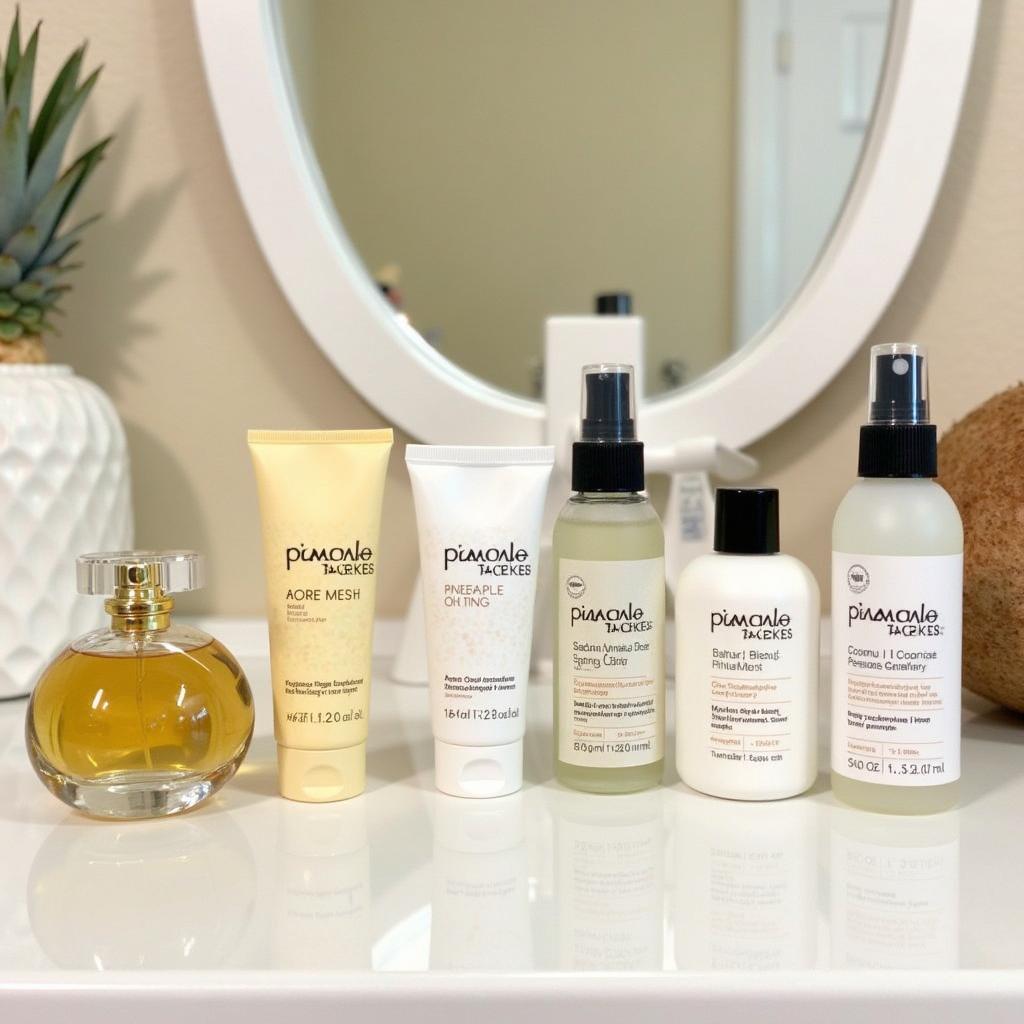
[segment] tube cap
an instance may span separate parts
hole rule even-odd
[[[462,746],[435,740],[435,784],[440,791],[454,796],[477,799],[504,796],[519,791],[522,786],[523,754],[523,740],[507,744],[492,746]]]
[[[278,745],[279,788],[282,796],[295,801],[320,803],[347,799],[363,792],[365,788],[366,764],[366,744],[362,743],[349,747],[327,750],[308,750]]]
[[[714,550],[719,553],[764,555],[779,553],[779,493],[777,489],[759,488],[718,488],[716,492]]]

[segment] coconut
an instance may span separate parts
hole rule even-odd
[[[1024,384],[1018,384],[986,401],[944,435],[939,446],[940,482],[955,500],[963,520],[965,539],[964,586],[963,679],[965,688],[1019,712],[1024,712]]]

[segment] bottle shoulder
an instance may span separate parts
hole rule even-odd
[[[852,553],[906,555],[955,554],[963,551],[963,529],[959,512],[951,496],[933,479],[858,479],[840,502],[833,522],[832,541],[833,550]]]
[[[593,497],[581,495],[574,495],[568,499],[561,509],[556,524],[563,523],[607,524],[618,525],[637,525],[660,524],[660,519],[649,498],[643,494],[631,494],[618,497]]]
[[[819,601],[819,587],[814,575],[806,565],[794,557],[783,553],[762,556],[754,555],[732,555],[721,553],[709,553],[697,557],[682,570],[677,586],[677,603],[691,598],[700,600],[703,595],[727,596],[734,599],[758,599],[768,597],[774,600],[789,596],[798,599],[802,597],[815,602]]]
[[[85,634],[74,641],[69,647],[70,652],[102,656],[159,656],[190,652],[211,644],[219,645],[218,641],[204,631],[192,626],[172,623],[167,629],[140,633],[104,628]]]

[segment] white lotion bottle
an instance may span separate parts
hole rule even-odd
[[[779,497],[777,489],[722,488],[716,492],[714,552],[697,557],[681,572],[676,593],[677,654],[676,671],[677,768],[685,785],[709,795],[737,800],[772,800],[794,796],[812,787],[817,774],[817,715],[820,601],[818,586],[811,572],[799,560],[779,552]]]
[[[877,812],[901,814],[933,813],[955,806],[960,772],[963,529],[954,501],[934,479],[937,474],[936,427],[929,422],[926,354],[920,345],[887,343],[871,349],[869,423],[861,428],[858,479],[840,504],[833,525],[832,586],[832,788],[837,797],[853,806]]]

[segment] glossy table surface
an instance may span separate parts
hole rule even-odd
[[[1024,1018],[1024,721],[976,700],[965,707],[963,804],[959,810],[929,819],[880,817],[836,804],[824,776],[811,794],[781,803],[745,804],[710,799],[687,790],[668,768],[664,787],[634,796],[600,797],[565,791],[550,779],[550,684],[531,685],[525,789],[501,801],[463,801],[434,792],[426,689],[391,684],[383,661],[374,684],[367,793],[346,803],[308,806],[277,797],[267,661],[244,659],[257,699],[257,736],[240,774],[206,806],[179,819],[121,824],[89,821],[63,807],[34,779],[23,749],[24,702],[0,703],[0,851],[0,996],[12,1013],[75,996],[80,1020],[105,1019],[106,1000],[134,1007],[169,990],[193,997],[198,991],[272,1010],[275,996],[308,1001],[311,1020],[349,998],[354,1006],[400,1006],[488,997],[492,1020],[533,1003],[539,1021],[559,997],[589,1001],[588,1020],[619,1019],[631,1006],[677,1013],[687,1001],[719,1011],[714,1019],[817,1020],[821,1005],[849,1007],[851,1020],[880,993],[905,1001],[905,1020],[947,1021],[955,1008],[987,1006],[988,1020]]]

